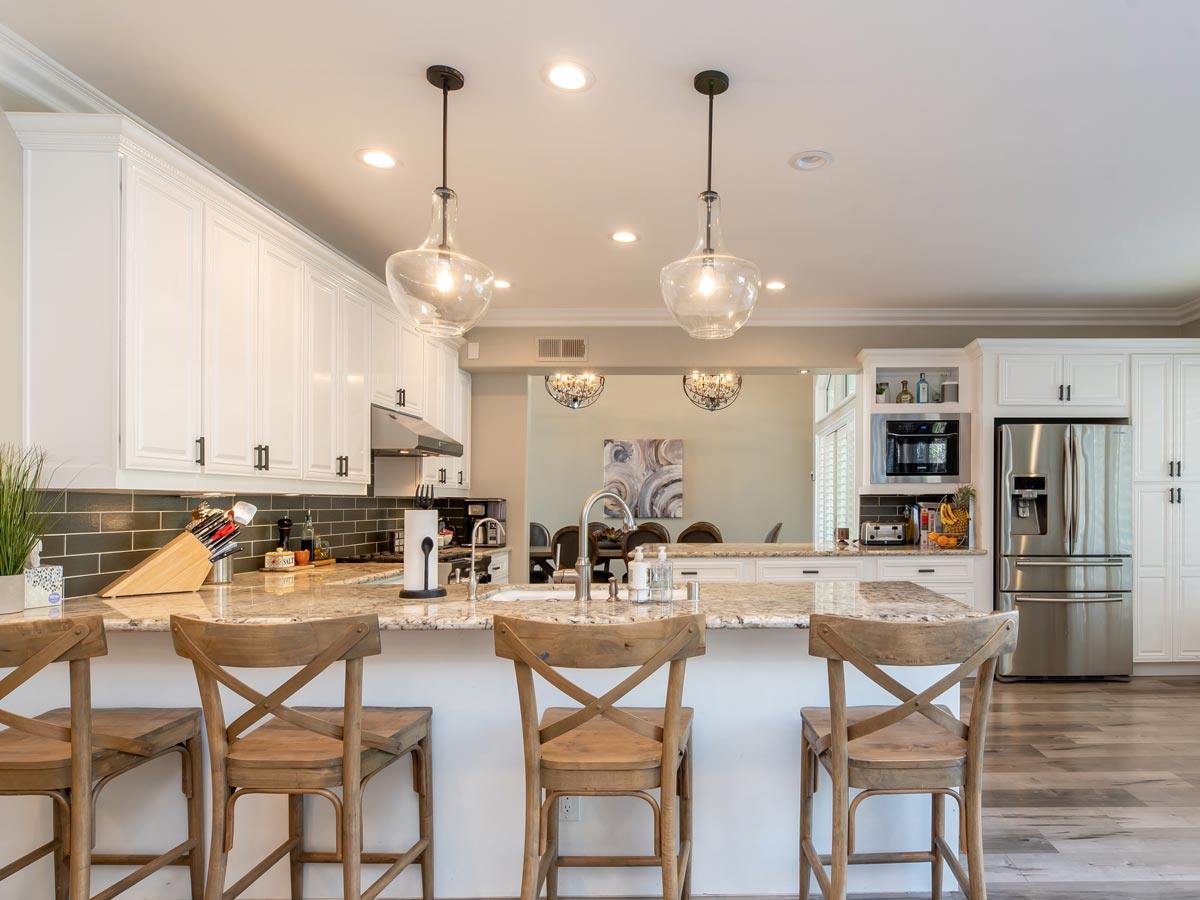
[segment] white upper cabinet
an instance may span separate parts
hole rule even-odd
[[[401,370],[401,359],[402,345],[400,331],[400,316],[393,307],[373,302],[371,309],[370,343],[371,385],[371,402],[388,408],[400,408]]]
[[[1058,396],[1060,387],[1064,385],[1063,370],[1063,357],[1059,354],[1002,354],[999,358],[999,391],[998,404],[1003,405],[1022,405],[1026,406],[1057,405],[1063,400]]]
[[[1080,353],[1074,354],[1034,353],[1001,353],[998,358],[998,406],[1009,406],[1075,408],[1083,406],[1091,408],[1101,407],[1124,410],[1128,409],[1128,357],[1123,354]]]
[[[303,415],[303,366],[305,298],[304,266],[300,256],[265,238],[260,242],[258,331],[259,337],[258,406],[258,440],[265,449],[260,452],[260,471],[275,477],[300,478],[302,473]]]
[[[458,375],[459,390],[456,395],[458,402],[459,422],[458,437],[464,448],[463,455],[458,462],[459,482],[458,486],[465,491],[469,491],[471,487],[471,449],[472,445],[471,428],[472,400],[472,378],[470,374],[459,370]]]
[[[367,371],[370,346],[371,301],[353,290],[343,288],[341,308],[341,368],[343,457],[343,477],[353,482],[369,483],[371,471],[370,434],[370,402]]]
[[[425,391],[425,339],[414,325],[400,318],[399,326],[400,336],[400,370],[401,407],[405,412],[418,416],[424,416],[426,412]]]
[[[123,466],[133,469],[199,472],[203,449],[201,418],[202,326],[202,246],[203,206],[199,196],[167,178],[130,163],[125,170],[124,227],[125,314],[124,319]]]
[[[307,418],[305,432],[304,477],[309,480],[334,481],[339,480],[341,448],[339,409],[341,393],[338,388],[339,304],[337,281],[331,273],[310,268],[306,275],[306,359],[303,371],[307,384],[305,403]]]
[[[1174,395],[1174,359],[1170,354],[1136,355],[1131,360],[1133,394],[1132,422],[1134,443],[1133,476],[1135,481],[1166,479],[1174,472],[1175,451],[1173,431]]]
[[[236,474],[253,474],[259,464],[255,378],[258,370],[257,307],[259,250],[257,234],[236,219],[210,206],[205,212],[204,321],[204,432],[206,439],[206,471]]]
[[[1174,417],[1176,437],[1175,459],[1176,463],[1176,477],[1186,482],[1200,483],[1200,355],[1183,355],[1175,357],[1176,412]]]

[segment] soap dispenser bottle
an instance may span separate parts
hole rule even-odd
[[[665,547],[659,547],[657,560],[651,569],[650,578],[650,599],[655,602],[666,603],[672,601],[673,587],[673,564],[667,557]]]
[[[634,603],[647,603],[650,598],[650,563],[646,560],[641,546],[635,548],[634,555],[628,566],[629,586],[629,600]]]

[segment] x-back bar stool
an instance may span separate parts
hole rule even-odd
[[[564,625],[497,616],[494,620],[496,656],[514,661],[523,730],[526,777],[526,820],[520,900],[535,900],[545,883],[549,900],[556,899],[560,866],[594,867],[661,866],[664,900],[680,900],[690,895],[692,839],[692,709],[681,706],[686,659],[705,653],[705,623],[702,614],[623,625]],[[561,796],[631,796],[647,802],[655,818],[655,853],[644,856],[560,856],[558,845],[558,807]],[[610,669],[639,667],[599,698],[559,674],[558,668]],[[659,708],[619,707],[615,704],[664,665],[669,665],[665,705]],[[582,706],[578,708],[549,708],[539,717],[535,693],[534,672]],[[647,792],[660,788],[659,802]]]
[[[423,900],[431,900],[433,892],[431,709],[363,707],[363,658],[381,653],[378,619],[374,614],[279,625],[224,624],[179,616],[170,618],[176,652],[192,661],[198,679],[209,743],[212,789],[212,837],[205,900],[232,900],[282,858],[290,857],[292,900],[303,898],[303,866],[308,863],[342,864],[344,900],[372,900],[413,861],[421,865]],[[404,852],[362,852],[362,797],[364,785],[386,767],[407,754],[413,757],[413,786],[419,805],[419,839]],[[289,838],[228,889],[224,888],[228,855],[233,843],[236,801],[250,794],[285,794],[289,803]],[[344,708],[291,707],[285,704],[294,694],[339,660],[345,663]],[[306,850],[303,817],[305,796],[322,796],[332,804],[338,824],[335,852]],[[226,671],[225,667],[275,668],[303,667],[269,694],[262,694]],[[250,701],[251,708],[226,725],[219,685]],[[385,864],[387,870],[364,891],[361,886],[361,864]],[[342,787],[341,798],[331,788]]]
[[[830,707],[802,709],[800,900],[809,898],[810,876],[815,876],[825,900],[845,900],[848,865],[907,862],[931,863],[932,900],[941,898],[943,864],[948,865],[968,900],[986,900],[981,823],[982,764],[987,721],[997,657],[1014,649],[1018,633],[1017,612],[935,623],[880,622],[821,615],[812,615],[809,654],[827,658]],[[931,847],[926,851],[857,853],[854,844],[854,817],[861,802],[873,796],[930,793],[932,800]],[[832,854],[818,855],[812,840],[812,798],[817,787],[818,765],[827,769],[832,779],[833,827]],[[845,691],[845,661],[897,698],[898,705],[847,707]],[[878,666],[956,666],[920,693],[907,688]],[[976,676],[969,721],[963,722],[934,700],[974,672]],[[962,812],[967,871],[944,837],[944,797],[954,797]],[[851,803],[849,788],[861,789]]]
[[[0,681],[0,701],[54,662],[69,664],[70,706],[30,718],[0,709],[0,723],[8,728],[0,734],[0,795],[41,795],[53,800],[53,839],[0,869],[1,881],[52,852],[56,900],[88,900],[92,865],[135,867],[133,871],[96,895],[94,900],[109,900],[166,866],[189,866],[193,900],[200,900],[203,888],[203,811],[199,709],[138,708],[94,709],[91,705],[90,659],[107,655],[105,630],[99,615],[72,619],[23,621],[0,625],[0,667],[13,669]],[[93,853],[95,803],[103,788],[116,777],[159,757],[178,752],[182,763],[182,791],[187,800],[188,839],[161,854]]]

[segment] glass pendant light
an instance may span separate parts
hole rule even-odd
[[[463,74],[448,66],[436,65],[427,68],[426,79],[443,92],[442,183],[433,191],[431,224],[427,237],[418,248],[394,253],[386,262],[386,278],[389,291],[396,306],[413,318],[420,331],[433,336],[459,336],[477,324],[486,311],[492,297],[494,274],[486,265],[461,252],[455,244],[458,212],[457,195],[447,185],[447,143],[448,93],[464,87]]]
[[[703,71],[694,78],[695,89],[708,97],[708,146],[707,189],[699,195],[699,230],[696,242],[688,256],[664,266],[660,275],[660,286],[667,308],[690,336],[700,339],[720,339],[730,337],[749,319],[759,295],[761,280],[760,271],[754,263],[731,254],[725,249],[721,231],[720,198],[712,188],[713,98],[729,88],[729,77],[720,71]]]

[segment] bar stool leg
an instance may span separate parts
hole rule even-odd
[[[677,781],[678,770],[670,772],[663,771],[661,795],[660,840],[660,853],[663,893],[664,900],[674,900],[678,895],[678,848],[676,814],[678,808]]]
[[[213,778],[211,803],[212,807],[210,847],[207,876],[205,882],[205,900],[222,900],[228,859],[226,841],[226,810],[230,792],[226,784],[214,774]]]
[[[689,900],[691,893],[691,884],[692,862],[695,850],[693,842],[693,750],[691,735],[689,734],[686,750],[681,764],[680,785],[680,831],[681,845],[686,842],[690,845],[688,860],[682,876],[681,900]]]
[[[520,900],[536,900],[539,892],[538,876],[540,864],[540,810],[542,795],[540,780],[536,774],[530,774],[527,765],[525,807],[525,838],[522,865],[522,876]]]
[[[556,797],[551,803],[547,818],[547,844],[548,852],[554,853],[554,857],[548,867],[546,881],[546,900],[558,900],[558,880],[559,868],[557,860],[558,855],[557,842],[559,830],[559,813],[560,799]]]
[[[934,792],[931,796],[932,807],[931,842],[931,851],[933,858],[931,865],[931,900],[941,900],[944,866],[939,844],[937,839],[944,837],[945,812],[944,795]]]
[[[986,888],[984,870],[984,859],[982,843],[981,800],[981,784],[977,783],[964,785],[964,814],[966,821],[967,845],[967,856],[969,887],[968,900],[986,900]]]
[[[58,845],[53,855],[53,868],[54,874],[55,900],[67,900],[69,884],[69,868],[67,860],[67,843],[69,831],[69,814],[58,801],[52,802],[53,836]]]
[[[433,816],[432,791],[433,785],[432,760],[432,737],[431,732],[419,741],[420,753],[413,756],[414,765],[419,765],[418,794],[419,816],[419,836],[428,842],[420,860],[423,900],[433,900],[434,887]]]
[[[201,740],[198,735],[186,740],[186,757],[183,762],[184,778],[183,787],[186,799],[188,835],[189,840],[194,842],[188,855],[191,892],[192,900],[203,900],[205,871],[203,848],[204,841],[203,778],[203,764]]]
[[[290,894],[291,900],[303,900],[303,882],[304,866],[299,858],[304,849],[304,802],[305,798],[303,794],[288,794],[289,820],[289,838],[297,840],[289,854],[290,876]]]
[[[814,763],[807,738],[802,738],[801,749],[802,755],[801,772],[800,836],[801,842],[799,868],[799,900],[809,900],[811,885],[811,866],[804,850],[805,844],[812,841],[812,815],[813,785],[815,773],[813,769]]]
[[[835,764],[833,775],[832,807],[833,811],[833,830],[830,869],[830,895],[824,900],[846,900],[848,865],[848,834],[849,798],[848,775],[843,758],[841,767]]]
[[[90,667],[88,659],[70,660],[70,735],[71,757],[69,890],[70,900],[90,900],[90,862],[93,839],[93,820],[91,804],[92,774]]]

